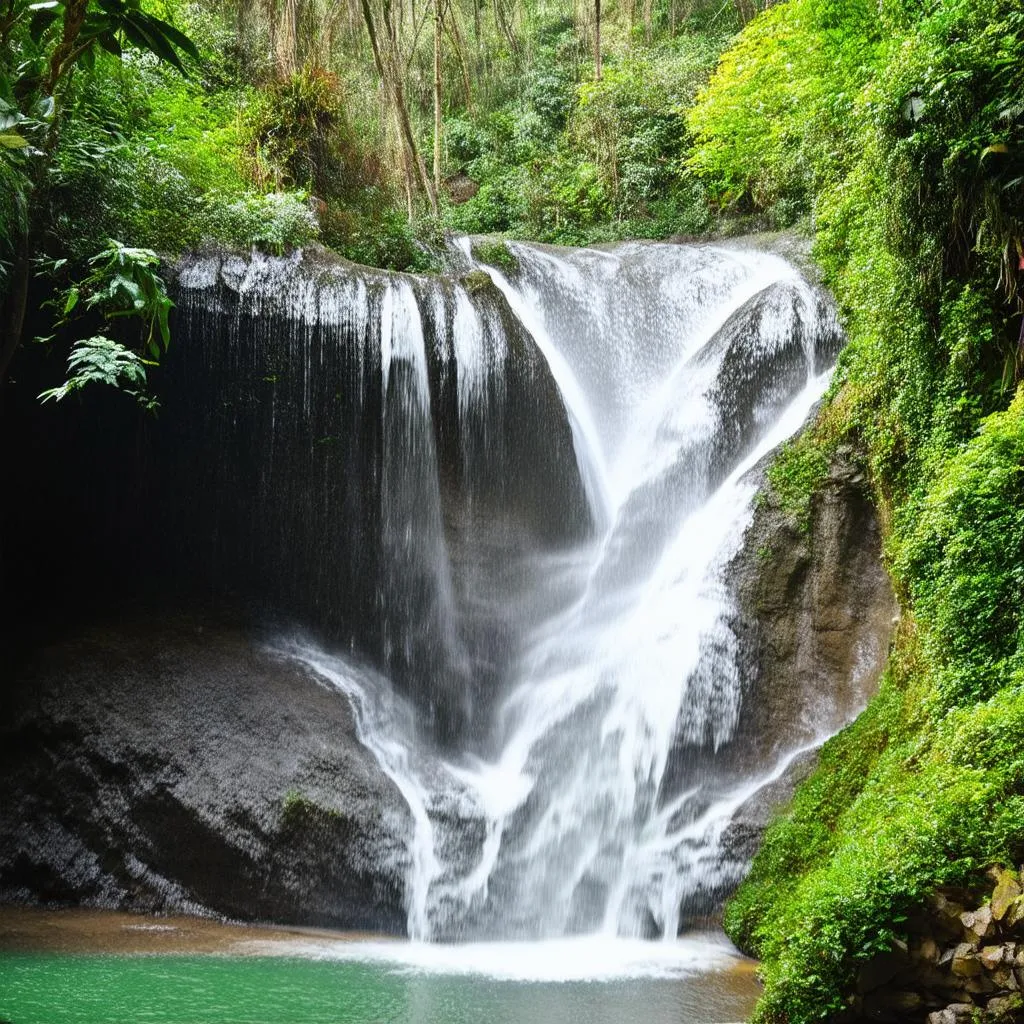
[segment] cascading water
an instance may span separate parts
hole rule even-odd
[[[294,581],[296,619],[318,611],[351,652],[292,641],[285,649],[351,698],[361,737],[409,802],[415,824],[407,861],[409,932],[420,939],[545,938],[586,933],[676,937],[682,919],[733,883],[743,868],[719,844],[734,808],[819,735],[795,729],[785,756],[752,772],[732,748],[745,694],[724,571],[750,520],[755,489],[747,471],[800,426],[822,391],[841,337],[829,305],[785,260],[765,253],[726,248],[637,244],[572,252],[516,243],[514,273],[484,267],[497,287],[480,286],[478,272],[461,285],[333,268],[311,275],[295,261],[199,262],[182,271],[181,300],[193,336],[275,316],[264,349],[289,352],[303,368],[294,396],[300,422],[318,420],[318,403],[345,383],[338,431],[368,418],[379,425],[345,444],[351,486],[328,504],[316,494],[297,499],[314,541]],[[256,489],[268,517],[282,482],[264,465]],[[356,509],[344,544],[336,546],[337,508]],[[351,594],[339,598],[327,578],[332,569]],[[352,490],[373,497],[372,507],[357,509]],[[270,451],[281,426],[263,425]],[[235,419],[203,427],[229,431]]]

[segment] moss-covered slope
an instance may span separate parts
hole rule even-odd
[[[762,957],[766,988],[758,1019],[792,1023],[830,1018],[847,1007],[860,964],[905,935],[907,917],[938,884],[978,884],[988,863],[1016,864],[1024,853],[1024,632],[1020,613],[1024,587],[1024,394],[1020,393],[1024,207],[1024,11],[1017,0],[885,0],[880,5],[789,0],[754,21],[727,55],[689,121],[701,141],[690,163],[725,209],[791,211],[814,231],[816,258],[839,301],[850,341],[818,425],[786,451],[769,474],[777,495],[800,524],[839,444],[860,450],[886,530],[886,560],[904,615],[881,691],[859,720],[825,746],[819,767],[769,833],[748,880],[728,910],[727,929],[741,945]]]

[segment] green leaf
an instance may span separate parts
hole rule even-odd
[[[20,134],[8,131],[0,134],[0,147],[8,149],[19,149],[27,147],[30,143]]]
[[[68,291],[62,316],[67,317],[77,305],[80,295],[79,289],[74,286]]]
[[[162,30],[164,34],[176,47],[195,59],[200,60],[201,56],[197,47],[190,38],[169,23],[155,18],[151,18]]]
[[[97,37],[97,41],[102,48],[120,58],[123,54],[122,47],[113,32],[107,32]]]

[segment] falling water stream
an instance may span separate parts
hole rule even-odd
[[[757,996],[756,980],[712,922],[747,866],[745,851],[728,837],[738,808],[857,711],[828,696],[788,695],[767,736],[752,710],[763,697],[741,639],[734,575],[766,455],[799,430],[824,390],[842,339],[830,302],[781,256],[740,246],[631,244],[582,251],[512,243],[510,266],[480,266],[465,238],[454,243],[449,275],[419,278],[356,267],[321,254],[204,256],[185,261],[175,286],[178,339],[166,366],[160,471],[178,575],[275,623],[273,648],[351,705],[358,737],[402,796],[371,821],[376,797],[353,799],[362,871],[385,900],[402,891],[411,942],[256,934],[202,957],[187,944],[191,925],[126,925],[178,936],[182,945],[163,957],[124,956],[124,926],[104,919],[38,920],[40,936],[82,928],[81,946],[0,958],[0,1016],[30,1024],[123,1024],[123,1020],[391,1024],[618,1024],[641,1017],[652,1024],[706,1024],[745,1017]],[[344,812],[354,779],[337,780]],[[372,794],[392,791],[378,773]]]
[[[463,458],[503,426],[488,420],[487,394],[498,385],[509,348],[500,323],[466,291],[419,293],[403,278],[386,285],[379,308],[383,438],[382,530],[384,561],[379,604],[391,617],[380,659],[340,656],[309,643],[286,641],[280,646],[346,695],[354,705],[360,738],[400,789],[415,820],[406,869],[409,935],[420,940],[546,940],[583,935],[675,939],[688,913],[734,883],[744,868],[719,843],[734,809],[816,738],[795,735],[786,754],[743,774],[722,754],[733,738],[745,693],[730,621],[735,611],[724,574],[751,519],[755,489],[749,470],[799,428],[824,390],[840,336],[830,306],[787,261],[763,252],[727,248],[629,244],[603,250],[562,250],[515,243],[515,272],[484,268],[543,357],[564,406],[590,521],[574,541],[541,545],[527,532],[461,530],[455,553],[446,530],[438,447],[431,429],[430,338],[450,338]],[[435,743],[414,688],[397,686],[388,670],[398,659],[413,675],[424,650],[432,667],[469,681],[482,661],[497,683],[483,712],[470,695],[460,742]],[[465,621],[490,623],[488,645],[466,643]],[[419,592],[417,613],[392,596],[411,580]]]

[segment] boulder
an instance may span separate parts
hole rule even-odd
[[[1019,1014],[1024,1008],[1024,1000],[1018,992],[1009,995],[994,997],[987,1002],[986,1009],[989,1015],[997,1019],[1008,1019],[1019,1020]]]
[[[927,902],[935,929],[943,939],[952,939],[960,936],[962,932],[961,916],[965,912],[965,908],[961,902],[950,899],[942,892],[933,893]]]
[[[951,970],[953,974],[961,978],[969,978],[982,974],[982,965],[978,958],[975,947],[966,942],[960,944],[956,949],[951,960]]]
[[[1022,889],[1014,873],[1001,868],[995,868],[990,872],[996,884],[993,892],[990,906],[993,919],[998,922],[1003,920],[1009,910],[1022,895]]]
[[[993,971],[1003,964],[1006,951],[1002,945],[990,945],[982,948],[978,953],[978,957],[984,969],[989,971]]]
[[[358,739],[349,700],[297,664],[273,653],[234,625],[209,618],[136,615],[92,627],[43,646],[5,675],[0,718],[0,900],[79,904],[145,911],[211,914],[238,919],[404,933],[407,845],[413,821],[401,793]]]
[[[994,933],[992,909],[988,906],[983,906],[976,910],[963,913],[960,918],[967,941],[977,944]]]
[[[928,1024],[964,1024],[972,1020],[978,1008],[972,1003],[953,1003],[939,1011],[928,1014]]]

